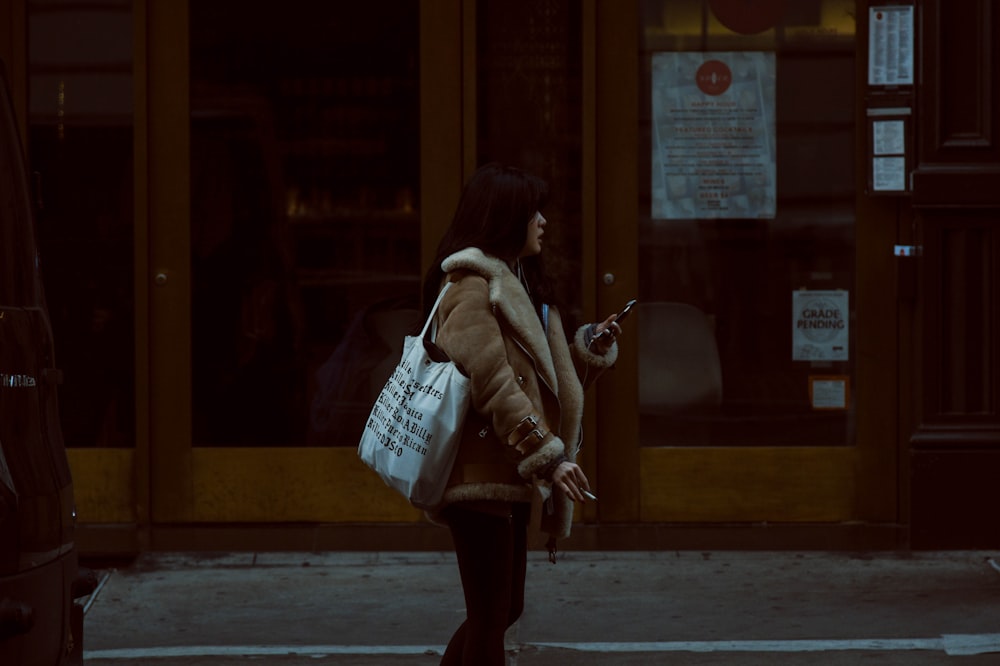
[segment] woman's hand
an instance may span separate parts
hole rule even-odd
[[[565,461],[558,465],[552,474],[552,485],[561,489],[573,500],[585,503],[587,500],[582,491],[585,490],[590,491],[589,483],[582,469],[577,464]]]
[[[595,353],[601,355],[605,355],[612,347],[618,335],[620,335],[622,330],[619,324],[616,323],[617,314],[613,314],[596,326],[595,335],[591,344],[591,350]],[[608,334],[602,335],[605,331],[611,330]]]

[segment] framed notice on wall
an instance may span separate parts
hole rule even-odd
[[[776,210],[775,54],[762,52],[670,52],[654,54],[651,62],[652,120],[652,218],[667,219],[774,218]]]

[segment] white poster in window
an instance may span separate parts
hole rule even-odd
[[[905,191],[905,157],[873,157],[872,170],[872,186],[874,191]]]
[[[869,47],[868,84],[888,86],[913,85],[914,6],[879,6],[869,8]]]
[[[873,121],[873,150],[875,155],[905,155],[905,122],[900,120]]]
[[[776,210],[775,54],[759,52],[671,52],[652,55],[652,191],[651,214],[653,218],[673,219],[774,218]]]
[[[798,361],[848,361],[849,323],[849,293],[843,290],[800,290],[792,292],[792,359]]]

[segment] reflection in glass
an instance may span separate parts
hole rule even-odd
[[[763,26],[760,12],[747,24],[738,4],[703,0],[646,0],[643,4],[641,78],[645,86],[640,106],[645,148],[640,151],[640,286],[639,346],[640,439],[644,445],[844,445],[853,444],[851,397],[854,363],[852,315],[854,282],[854,40],[853,3],[833,0],[770,4],[786,8]],[[674,91],[651,90],[655,63],[685,63],[702,55],[733,63],[733,83],[745,74],[734,70],[742,63],[776,61],[773,94],[760,94],[761,113],[745,113],[749,106],[728,99],[721,85],[731,73],[716,62],[703,69],[715,78],[690,85],[690,118],[652,119],[654,95],[669,99]],[[746,195],[751,184],[739,175],[732,144],[718,139],[721,131],[749,127],[769,112],[774,119],[776,162],[776,210],[748,217],[714,212],[696,197],[726,197],[731,190]],[[685,129],[696,135],[699,114],[704,116],[702,137],[690,145],[699,151],[712,142],[716,160],[694,159],[690,178],[658,179],[667,189],[654,191],[654,177],[678,164],[652,164],[666,152],[654,153],[656,129],[690,123]],[[805,324],[796,328],[805,311],[829,313],[850,331],[844,348],[817,361],[816,348],[802,343]],[[695,196],[691,216],[654,214],[654,201]],[[656,54],[677,52],[686,57],[655,58]]]
[[[582,45],[582,19],[580,2],[562,0],[540,3],[533,0],[479,0],[476,7],[477,25],[477,143],[479,164],[496,161],[525,169],[549,182],[551,196],[546,206],[546,271],[557,279],[561,311],[568,330],[574,330],[573,320],[579,316],[580,303],[582,190]]]
[[[299,0],[282,3],[280,10],[232,0],[191,3],[191,177],[193,440],[195,445],[301,445],[356,446],[372,403],[398,357],[403,335],[419,317],[419,243],[418,4],[415,0],[376,3],[321,3]]]
[[[29,69],[29,161],[35,176],[39,248],[59,367],[65,377],[59,392],[64,435],[67,446],[133,446],[135,441],[133,261],[133,195],[132,0],[111,0],[99,3],[57,3],[29,0],[27,7],[30,38]]]

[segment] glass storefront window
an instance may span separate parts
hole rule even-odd
[[[641,102],[640,198],[640,438],[646,446],[852,445],[855,308],[854,121],[855,33],[853,2],[838,0],[746,4],[716,0],[647,0],[642,3],[640,78],[645,88]]]
[[[479,164],[495,161],[525,169],[548,181],[551,196],[545,211],[549,243],[545,254],[546,270],[555,277],[559,303],[568,331],[579,314],[582,200],[582,16],[581,2],[564,0],[541,3],[531,0],[480,0],[477,4],[477,149]]]
[[[57,363],[65,378],[59,393],[64,436],[68,447],[129,446],[135,445],[133,243],[133,143],[132,0],[108,0],[100,3],[29,0],[27,5],[29,32],[29,157],[38,204],[37,233],[47,299],[53,328]]]
[[[420,248],[419,193],[419,3],[415,0],[374,3],[322,3],[294,0],[273,6],[228,0],[191,3],[191,190],[193,443],[197,446],[309,445],[356,446],[371,405],[397,359],[403,336],[419,318]]]

